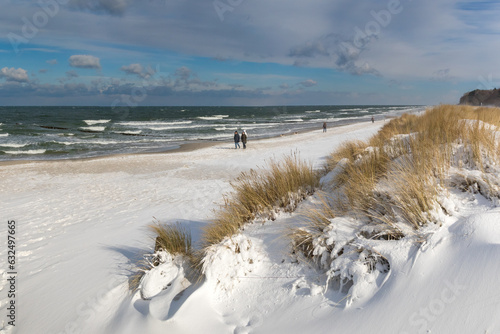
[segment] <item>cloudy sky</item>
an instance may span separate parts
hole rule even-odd
[[[455,103],[464,92],[478,88],[485,89],[500,87],[500,3],[496,1],[414,0],[115,0],[0,0],[0,105],[101,105],[105,106],[164,105],[287,105],[328,104],[420,104]]]

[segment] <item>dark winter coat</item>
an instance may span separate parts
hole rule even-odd
[[[241,140],[245,145],[247,141],[247,136],[244,132],[241,136]]]
[[[240,142],[240,135],[237,133],[235,133],[234,136],[234,142],[236,143]]]

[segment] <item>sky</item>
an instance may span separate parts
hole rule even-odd
[[[500,1],[413,0],[89,0],[0,0],[0,105],[89,105],[112,106],[185,105],[356,105],[371,104],[392,105],[457,103],[461,95],[470,90],[500,88]]]

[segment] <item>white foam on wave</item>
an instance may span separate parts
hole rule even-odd
[[[8,144],[0,144],[0,146],[5,147],[18,148],[23,147],[29,144],[20,144],[14,143],[10,143]]]
[[[273,126],[280,125],[280,123],[247,123],[241,124],[241,123],[233,126],[229,126],[229,127],[225,126],[219,127],[214,127],[214,130],[219,131],[223,131],[232,130],[236,129],[236,128],[245,130],[254,129],[263,129],[272,128]]]
[[[3,133],[5,134],[0,134],[0,137],[6,137],[10,135],[7,133]]]
[[[146,128],[157,126],[182,125],[185,124],[190,124],[193,122],[191,121],[177,121],[173,122],[157,121],[129,121],[127,122],[122,122],[116,123],[117,125],[133,127]]]
[[[106,127],[104,126],[90,126],[88,127],[81,127],[79,128],[83,130],[90,131],[101,132],[105,130]]]
[[[112,120],[108,119],[110,120],[84,120],[85,123],[90,126],[93,125],[98,124],[102,124],[110,122]]]
[[[215,115],[211,116],[203,116],[197,117],[197,119],[204,120],[220,120],[229,117],[229,115]]]
[[[343,112],[348,111],[359,111],[364,109],[358,108],[350,108],[348,109],[340,109],[337,111],[345,111]]]
[[[218,125],[222,125],[220,124],[194,124],[194,125],[174,126],[157,126],[147,127],[143,129],[148,129],[154,131],[172,130],[179,129],[190,129],[205,128],[209,128]]]
[[[102,140],[82,140],[80,141],[76,141],[72,142],[66,141],[57,141],[54,143],[62,144],[67,146],[74,145],[79,145],[83,144],[86,145],[90,145],[94,144],[95,145],[103,145],[124,144],[133,143],[137,141],[122,141]]]
[[[307,113],[318,113],[322,111],[320,110],[312,110],[308,111],[304,111]]]
[[[114,133],[121,134],[132,135],[136,135],[141,134],[142,130],[139,130],[135,131],[114,131]]]
[[[295,118],[297,119],[291,119],[283,120],[286,122],[304,122],[304,120],[300,118]]]
[[[46,150],[44,149],[37,149],[39,150],[35,150],[19,151],[4,151],[4,153],[9,154],[17,155],[22,154],[27,154],[31,155],[36,154],[42,154],[46,152]]]

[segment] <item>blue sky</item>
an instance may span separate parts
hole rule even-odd
[[[64,0],[0,0],[0,105],[93,105],[114,106],[159,105],[299,105],[322,104],[421,104],[456,103],[463,93],[470,90],[500,87],[500,20],[500,3],[491,1],[412,0],[307,0]]]

